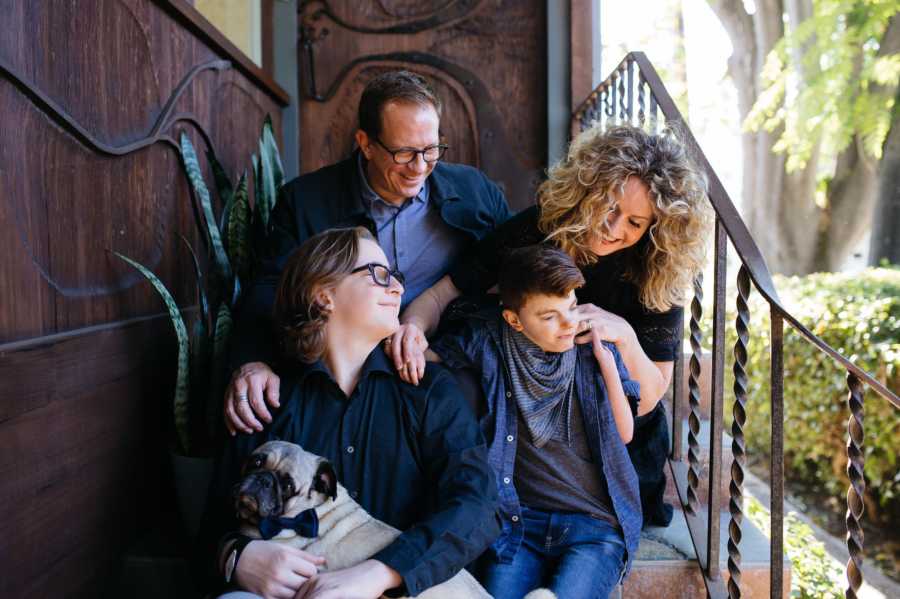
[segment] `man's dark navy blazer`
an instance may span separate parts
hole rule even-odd
[[[283,186],[270,219],[268,238],[260,252],[262,256],[261,275],[245,296],[236,321],[236,334],[231,355],[232,369],[249,362],[258,361],[272,363],[276,355],[270,317],[278,277],[287,259],[296,248],[308,238],[329,228],[363,226],[375,234],[375,223],[366,213],[361,200],[357,150],[350,158],[294,179]],[[512,215],[501,189],[478,169],[466,165],[438,162],[426,181],[430,188],[429,199],[439,211],[444,222],[467,235],[475,243]]]

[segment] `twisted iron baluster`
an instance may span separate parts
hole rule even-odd
[[[727,585],[730,598],[736,599],[741,597],[741,555],[739,547],[742,537],[744,468],[746,461],[743,427],[746,421],[747,374],[745,368],[748,358],[749,323],[750,317],[747,301],[750,290],[750,280],[746,267],[742,266],[738,273],[737,284],[737,315],[735,323],[737,338],[734,349],[735,362],[733,367],[735,400],[733,408],[732,439],[732,456],[729,510],[731,515],[729,524],[728,561],[729,579]]]
[[[627,62],[627,73],[628,77],[627,82],[627,120],[629,124],[633,123],[634,117],[634,61],[629,58]]]
[[[610,79],[610,83],[606,89],[607,93],[606,98],[607,100],[605,113],[608,118],[614,118],[615,114],[615,72]]]
[[[625,68],[623,64],[618,71],[619,75],[618,92],[619,114],[619,121],[623,123],[626,119],[625,92],[626,91],[625,84]]]
[[[863,498],[865,490],[864,469],[863,390],[860,380],[850,372],[847,377],[847,383],[849,390],[848,401],[851,414],[848,420],[848,440],[847,449],[848,459],[847,472],[850,482],[847,493],[847,508],[846,517],[847,535],[846,539],[850,557],[846,565],[848,584],[845,594],[846,599],[855,599],[863,581],[862,572],[862,556],[864,536],[860,523],[864,508]]]
[[[600,102],[599,95],[596,91],[591,94],[590,99],[590,103],[588,123],[588,127],[594,126],[599,120],[598,113],[599,112],[598,107]]]
[[[690,360],[689,393],[690,414],[688,420],[689,424],[688,439],[688,460],[689,464],[687,496],[688,500],[687,511],[691,514],[695,514],[699,505],[697,493],[700,467],[699,460],[699,444],[698,437],[700,430],[700,396],[699,379],[701,371],[700,358],[702,354],[702,349],[701,345],[702,335],[699,324],[702,316],[702,304],[703,292],[702,285],[703,277],[701,272],[694,280],[694,296],[691,303],[690,338],[692,353]]]
[[[639,126],[643,127],[645,123],[645,103],[644,98],[645,82],[643,74],[639,70],[638,91],[638,118]]]

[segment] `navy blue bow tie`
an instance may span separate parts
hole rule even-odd
[[[282,530],[287,529],[293,530],[300,536],[306,538],[314,538],[318,536],[318,518],[315,509],[311,508],[301,512],[293,518],[269,516],[262,519],[259,524],[258,528],[263,539],[268,540],[279,534]]]

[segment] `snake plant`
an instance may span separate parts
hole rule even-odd
[[[253,277],[254,249],[259,246],[267,232],[268,221],[284,179],[282,164],[274,135],[271,118],[266,116],[258,144],[258,153],[251,156],[255,205],[251,209],[247,171],[243,172],[235,186],[210,147],[206,155],[214,179],[219,208],[218,218],[196,151],[187,135],[182,133],[179,140],[179,149],[186,175],[199,210],[195,212],[208,253],[208,275],[204,276],[197,256],[187,240],[181,237],[191,256],[197,284],[199,310],[189,333],[180,310],[171,293],[154,273],[128,256],[118,252],[112,253],[139,271],[153,286],[166,305],[178,342],[178,358],[173,410],[175,430],[175,452],[184,455],[202,455],[210,452],[222,424],[221,407],[228,376],[227,360],[233,309]]]

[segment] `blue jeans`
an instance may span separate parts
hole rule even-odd
[[[500,563],[495,559],[487,558],[482,574],[481,581],[486,590],[496,599],[520,599],[531,590],[540,587],[547,587],[561,599],[606,599],[620,581],[624,570],[625,546],[622,533],[609,523],[583,514],[551,513],[522,507],[524,538],[511,563]]]

